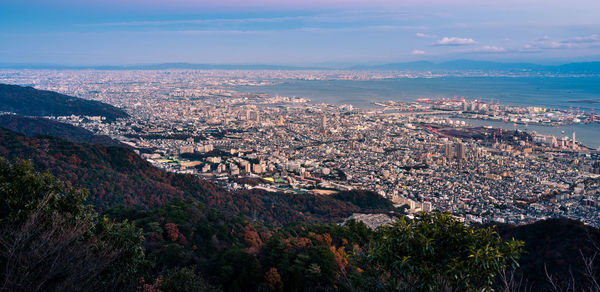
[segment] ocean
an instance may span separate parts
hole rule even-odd
[[[361,108],[371,108],[376,107],[372,102],[389,100],[402,101],[414,101],[419,98],[446,97],[463,96],[468,100],[479,99],[488,102],[492,99],[503,104],[523,106],[536,106],[557,109],[579,108],[587,112],[594,108],[600,111],[600,77],[444,77],[442,78],[406,78],[362,81],[346,80],[285,80],[273,85],[263,86],[240,86],[235,89],[242,91],[267,93],[273,95],[306,97],[311,99],[313,103],[348,104]],[[600,124],[592,124],[563,127],[551,127],[530,125],[526,130],[547,134],[553,134],[557,136],[570,135],[571,131],[575,130],[577,134],[577,140],[591,147],[596,148],[600,147]],[[484,121],[480,121],[482,125],[501,126],[508,129],[515,128],[512,124],[494,124]]]

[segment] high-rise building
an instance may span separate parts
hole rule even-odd
[[[321,123],[321,127],[323,131],[327,130],[327,118],[325,114],[322,115]]]
[[[448,143],[447,142],[444,146],[444,154],[447,159],[452,159],[453,157],[453,149],[452,144]]]
[[[576,134],[574,130],[572,133],[572,150],[575,151],[576,147]]]
[[[456,158],[457,160],[461,160],[465,159],[465,145],[461,142],[457,142],[455,145],[455,150]]]

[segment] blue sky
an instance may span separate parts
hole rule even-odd
[[[77,65],[105,65],[174,62],[245,64],[328,65],[373,64],[424,60],[441,61],[461,58],[500,61],[522,61],[548,64],[576,61],[600,60],[600,0],[503,0],[406,0],[402,1],[376,0],[320,0],[289,1],[261,0],[253,1],[233,0],[211,1],[169,0],[1,0],[0,5],[0,63],[35,63]]]

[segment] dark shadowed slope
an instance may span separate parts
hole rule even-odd
[[[496,228],[501,236],[506,239],[514,238],[525,242],[525,253],[521,256],[519,272],[523,274],[529,283],[533,285],[533,291],[547,291],[551,290],[546,274],[546,270],[559,285],[566,285],[570,282],[575,282],[580,289],[589,284],[590,278],[586,277],[584,259],[596,258],[593,265],[595,272],[600,268],[600,260],[596,257],[600,250],[600,230],[571,219],[562,218],[542,220],[531,224],[519,226],[500,224]],[[600,279],[599,275],[595,276]]]
[[[62,138],[73,142],[77,142],[95,144],[100,144],[110,146],[117,146],[123,144],[107,136],[97,135],[85,129],[68,124],[43,118],[35,117],[27,117],[16,115],[0,115],[0,127],[1,127],[30,136],[43,135],[48,135]]]
[[[332,196],[332,198],[342,201],[350,202],[351,203],[362,208],[368,209],[383,210],[393,210],[394,208],[393,203],[389,200],[376,193],[371,191],[361,190],[352,190],[338,193]]]
[[[50,91],[38,90],[31,87],[25,87],[14,85],[0,84],[0,111],[11,112],[18,114],[32,116],[67,116],[71,115],[100,116],[106,117],[107,120],[113,120],[117,118],[128,117],[127,113],[120,109],[110,105],[97,101],[87,100]]]

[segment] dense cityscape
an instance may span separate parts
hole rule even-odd
[[[0,291],[272,292],[505,291],[600,291],[600,0],[410,0],[400,1],[378,0],[219,0],[0,0]]]
[[[288,79],[348,78],[360,79],[363,73],[304,71],[204,71],[191,70],[147,71],[32,71],[2,71],[2,82],[31,85],[38,88],[105,102],[125,109],[132,117],[107,123],[99,117],[72,116],[55,118],[113,138],[130,146],[149,162],[168,171],[198,175],[234,190],[255,188],[288,194],[309,193],[326,196],[345,190],[362,189],[374,191],[411,212],[438,210],[450,212],[465,221],[477,223],[496,222],[522,224],[553,217],[567,217],[600,227],[600,217],[595,210],[600,206],[599,152],[577,142],[576,133],[566,133],[562,138],[491,127],[476,127],[469,124],[468,119],[498,120],[507,122],[555,125],[599,122],[600,115],[590,112],[504,105],[488,97],[471,100],[459,97],[422,97],[410,102],[378,101],[370,109],[356,108],[351,105],[316,104],[303,97],[274,96],[260,92],[261,85]],[[245,92],[235,89],[240,85],[257,87],[255,92]]]

